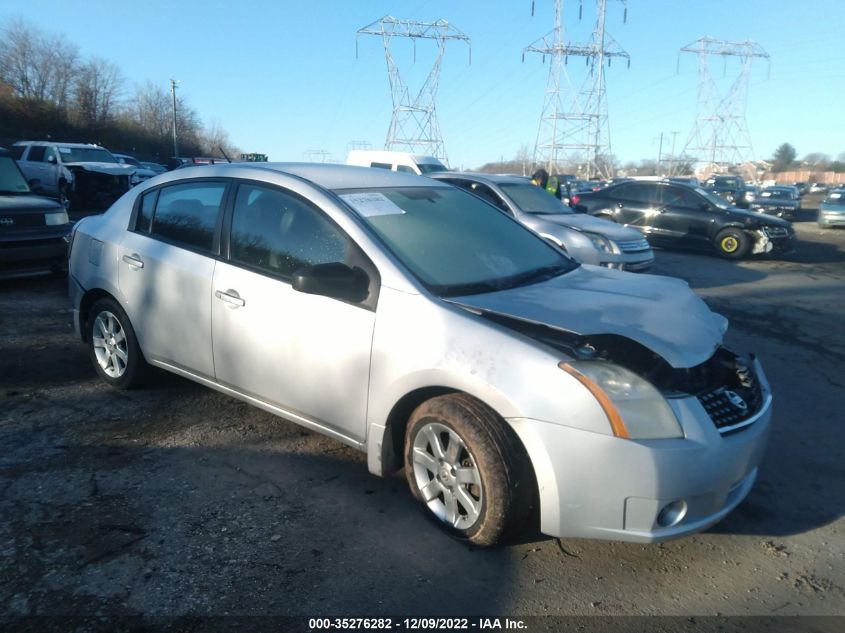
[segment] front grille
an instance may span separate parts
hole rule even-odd
[[[6,229],[10,230],[45,226],[45,220],[44,211],[40,211],[36,213],[27,213],[0,215],[0,230]]]
[[[698,399],[719,431],[724,434],[744,426],[744,422],[757,414],[762,406],[763,402],[763,393],[759,382],[751,369],[746,367],[741,367],[736,371],[740,382],[738,386],[722,386],[707,392],[698,395]]]
[[[621,251],[627,253],[632,253],[646,251],[650,249],[649,243],[643,238],[635,240],[621,241],[617,243]]]

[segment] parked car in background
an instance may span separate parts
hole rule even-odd
[[[134,172],[130,178],[130,184],[134,186],[143,182],[156,175],[157,175],[157,172],[145,167],[135,158],[129,155],[117,153],[114,153],[115,158],[122,164],[127,165],[133,168]]]
[[[65,208],[53,199],[35,195],[31,190],[22,172],[10,152],[0,147],[0,278],[45,271],[60,272],[66,269],[67,241],[71,228]]]
[[[750,210],[783,218],[792,221],[797,218],[800,207],[800,200],[794,187],[784,187],[777,186],[764,188],[750,206]]]
[[[827,193],[830,188],[827,184],[823,183],[812,183],[809,188],[809,193]]]
[[[820,203],[819,208],[817,221],[819,228],[826,228],[840,226],[845,226],[845,188],[831,190],[825,199]]]
[[[808,183],[804,182],[795,182],[791,184],[796,188],[798,193],[798,197],[802,197],[809,192],[809,187]]]
[[[728,201],[732,206],[748,206],[743,203],[741,194],[745,184],[741,177],[733,175],[715,175],[710,177],[705,181],[704,188],[709,190]]]
[[[643,232],[653,246],[694,248],[710,250],[714,249],[724,257],[738,259],[750,254],[774,252],[787,252],[792,250],[795,237],[794,231],[790,223],[782,219],[748,211],[733,206],[712,191],[697,187],[665,182],[637,181],[613,186],[598,192],[580,194],[572,206],[577,210],[633,227]]]
[[[384,170],[323,164],[236,164],[179,169],[136,187],[103,214],[77,223],[70,254],[70,293],[76,330],[87,343],[94,370],[106,384],[125,389],[139,384],[148,363],[226,393],[364,451],[370,472],[386,477],[401,468],[421,509],[455,537],[483,547],[538,522],[541,532],[554,536],[654,542],[696,533],[721,520],[746,497],[755,482],[770,428],[772,394],[759,361],[727,351],[722,344],[727,325],[681,280],[580,265],[545,240],[474,195],[434,179]]]
[[[447,166],[435,157],[398,151],[378,150],[351,150],[348,155],[346,164],[365,167],[370,167],[416,174],[426,174],[448,170]]]
[[[146,161],[140,161],[142,166],[156,173],[157,174],[164,173],[168,170],[166,166],[158,163]]]
[[[562,249],[578,262],[632,271],[645,271],[654,264],[654,254],[649,244],[637,231],[595,218],[576,213],[566,204],[542,188],[532,184],[528,178],[482,173],[452,172],[439,172],[430,176],[476,194],[508,215],[516,219],[542,237]]]
[[[664,179],[665,181],[694,186],[700,186],[700,182],[698,178],[694,176],[671,176]]]
[[[739,195],[740,204],[736,205],[742,208],[749,208],[751,205],[759,196],[761,189],[757,185],[746,184],[743,188]]]
[[[115,156],[104,148],[93,144],[63,143],[44,141],[22,141],[14,144],[11,150],[33,190],[55,198],[69,211],[80,209],[100,210],[106,208],[131,187],[130,181],[135,171],[134,167],[119,163]]]
[[[172,170],[192,166],[218,164],[226,164],[230,162],[229,159],[217,157],[171,157],[166,164],[166,170]]]

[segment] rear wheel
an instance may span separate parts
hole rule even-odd
[[[749,237],[741,230],[736,228],[729,228],[722,231],[716,236],[715,245],[720,255],[727,258],[734,259],[741,259],[747,254],[751,246]]]
[[[98,300],[93,306],[88,321],[89,354],[97,374],[108,384],[119,389],[130,389],[140,386],[146,377],[149,369],[138,344],[136,336],[127,316],[118,303],[109,297]]]
[[[413,495],[422,504],[425,513],[453,536],[478,546],[492,546],[524,524],[533,503],[536,490],[527,457],[513,431],[486,405],[464,394],[453,394],[435,398],[420,405],[410,417],[405,440],[405,474]]]

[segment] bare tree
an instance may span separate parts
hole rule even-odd
[[[94,57],[80,66],[74,81],[74,104],[77,116],[81,123],[88,126],[94,126],[110,119],[115,113],[118,98],[122,85],[122,78],[118,67],[110,61],[98,57]]]
[[[41,30],[22,19],[12,19],[3,30],[0,40],[0,79],[12,88],[14,94],[21,99],[45,102],[50,102],[62,108],[67,106],[71,83],[78,61],[78,48],[62,35],[45,36]]]
[[[170,97],[164,89],[150,81],[138,86],[126,104],[126,113],[129,119],[136,124],[144,131],[156,138],[162,139],[167,137],[171,129],[171,104]]]
[[[215,154],[222,152],[229,158],[238,157],[241,153],[239,148],[234,145],[231,141],[228,133],[219,120],[213,119],[203,132],[202,136],[204,152]]]

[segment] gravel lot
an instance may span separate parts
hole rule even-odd
[[[45,278],[0,282],[0,548],[0,603],[4,615],[363,615],[646,615],[845,615],[845,421],[841,409],[845,399],[845,230],[817,230],[812,209],[796,225],[801,243],[793,256],[733,263],[709,256],[660,251],[655,272],[682,277],[731,322],[728,345],[759,354],[776,395],[773,438],[757,485],[745,502],[714,530],[678,541],[650,546],[594,541],[559,541],[530,534],[520,543],[482,552],[450,540],[417,511],[400,475],[381,480],[368,474],[363,454],[186,380],[164,374],[148,389],[132,392],[112,391],[95,378],[85,347],[73,337],[64,280]]]

